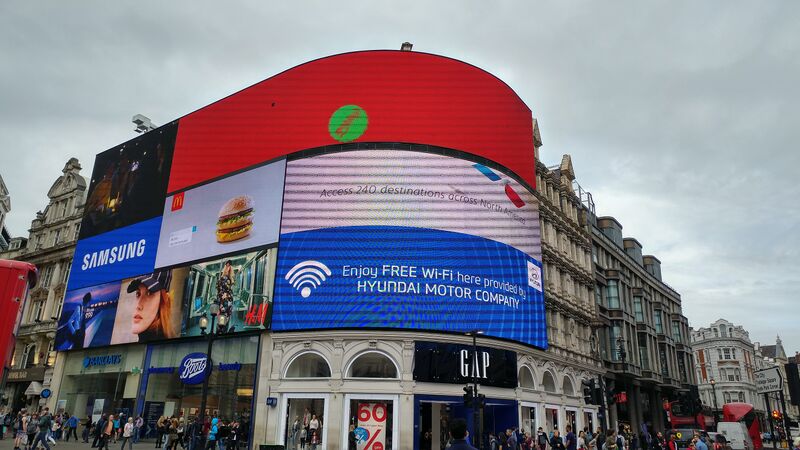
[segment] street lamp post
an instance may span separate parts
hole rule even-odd
[[[714,412],[713,416],[714,418],[714,425],[716,429],[716,427],[718,422],[717,409],[717,399],[716,395],[715,386],[716,382],[713,376],[710,380],[710,382],[712,389],[713,402]]]
[[[211,316],[209,328],[209,318],[204,314],[200,319],[199,324],[202,334],[207,337],[207,364],[213,364],[211,357],[214,341],[218,331],[215,327],[215,321],[217,327],[223,329],[227,324],[227,317],[224,315],[219,315],[220,309],[219,303],[214,302],[209,305],[208,311]],[[209,381],[213,367],[209,367],[209,372],[203,381],[202,390],[202,395],[199,419],[200,426],[198,428],[200,433],[202,433],[202,429],[206,416],[206,409],[207,405]]]
[[[473,388],[473,402],[472,406],[473,418],[473,429],[476,433],[476,437],[473,441],[479,450],[483,450],[482,410],[484,409],[478,393],[477,371],[478,367],[477,336],[483,334],[483,331],[479,330],[472,330],[466,334],[472,337],[472,360],[470,364]]]

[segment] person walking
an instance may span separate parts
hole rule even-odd
[[[35,436],[30,448],[35,450],[40,442],[46,450],[51,450],[49,445],[47,441],[48,435],[52,426],[52,418],[49,412],[49,408],[45,407],[42,414],[38,421],[38,432]]]
[[[134,421],[134,424],[132,438],[134,444],[138,442],[140,437],[141,429],[144,423],[143,419],[141,416],[137,416]]]
[[[555,430],[554,429],[552,438],[550,440],[550,444],[551,450],[565,450],[564,442],[560,436],[560,432],[559,430]]]
[[[106,424],[107,418],[105,414],[102,414],[98,421],[94,423],[93,434],[93,440],[91,448],[96,448],[102,439],[103,431]]]
[[[134,418],[130,417],[123,427],[122,436],[121,442],[122,441],[120,449],[124,450],[127,442],[128,445],[128,449],[132,450],[133,446],[134,422]]]
[[[36,437],[39,431],[39,415],[33,412],[29,417],[26,427],[27,441],[27,448],[29,449],[33,448],[32,444]]]
[[[17,413],[17,418],[15,422],[15,431],[14,450],[20,450],[21,446],[27,445],[27,440],[26,427],[28,419],[27,415],[24,413],[24,409]]]
[[[219,429],[218,427],[219,419],[215,417],[211,421],[210,427],[207,436],[205,450],[215,450],[215,446],[217,445],[217,437]]]
[[[539,427],[536,434],[536,442],[538,449],[539,450],[546,450],[546,448],[548,441],[548,437],[546,432],[544,432],[543,428]]]
[[[99,446],[100,450],[109,450],[109,442],[112,438],[114,434],[114,422],[115,418],[113,415],[109,415],[107,420],[106,420],[101,432],[101,437]]]
[[[463,419],[454,419],[450,421],[449,428],[449,434],[451,438],[451,445],[449,446],[449,450],[478,450],[468,443],[467,440],[468,434],[466,421]]]
[[[77,434],[77,430],[79,422],[77,417],[73,413],[69,418],[66,423],[67,423],[66,436],[66,440],[68,443],[71,434],[76,442],[78,439]]]
[[[616,430],[610,429],[609,428],[603,449],[606,450],[617,450],[618,448]],[[623,450],[622,448],[618,450]]]
[[[577,450],[577,439],[575,433],[573,433],[572,426],[567,424],[566,428],[565,445],[566,450]]]

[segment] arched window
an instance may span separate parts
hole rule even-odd
[[[23,363],[22,367],[27,368],[31,368],[35,366],[36,362],[36,344],[28,344],[24,350],[23,359]]]
[[[569,396],[573,396],[574,394],[573,384],[569,378],[565,376],[563,380],[562,387],[562,391],[565,395]]]
[[[285,378],[330,378],[331,374],[331,370],[329,365],[325,359],[319,354],[312,352],[306,352],[297,356],[290,362],[285,374]]]
[[[549,371],[545,371],[543,376],[542,383],[545,392],[554,393],[556,392],[555,383],[553,377]]]
[[[373,351],[362,354],[352,361],[347,371],[347,378],[383,378],[394,379],[398,378],[398,369],[391,359],[383,353]]]
[[[520,368],[518,376],[519,382],[519,386],[523,388],[529,388],[534,389],[535,385],[533,377],[531,370],[528,367],[524,366]]]

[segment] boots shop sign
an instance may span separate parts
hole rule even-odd
[[[210,370],[210,362],[206,353],[191,353],[185,356],[178,367],[178,373],[180,381],[189,385],[194,385],[202,383],[209,374]]]
[[[474,350],[472,346],[455,344],[443,344],[431,342],[417,342],[415,349],[414,377],[415,381],[460,384],[471,383],[475,378],[480,385],[510,388],[515,388],[517,384],[516,362],[517,357],[515,352],[482,347],[478,347]]]

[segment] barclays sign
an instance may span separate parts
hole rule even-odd
[[[210,372],[211,366],[208,355],[200,352],[190,353],[183,358],[178,368],[179,380],[185,384],[194,385],[203,383]]]

